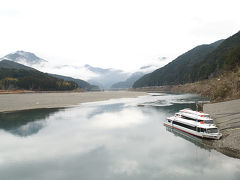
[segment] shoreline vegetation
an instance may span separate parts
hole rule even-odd
[[[75,89],[70,91],[65,90],[67,91],[43,91],[27,90],[22,89],[16,90],[0,90],[0,95],[3,94],[18,94],[33,93],[68,93],[83,92],[90,92],[85,90],[85,89],[77,88],[79,89]],[[90,91],[93,92],[95,91]]]
[[[133,91],[154,92],[162,92],[183,93],[195,93],[200,95],[204,97],[208,97],[212,103],[215,102],[220,102],[232,100],[236,99],[240,99],[240,68],[237,68],[237,70],[230,72],[225,72],[220,75],[216,78],[213,78],[192,83],[188,83],[181,85],[176,85],[156,86],[144,87],[140,88],[136,88],[132,89]]]

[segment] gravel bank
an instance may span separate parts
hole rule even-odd
[[[240,98],[239,100],[235,100],[224,102],[209,104],[205,104],[203,108],[204,112],[208,113],[213,117],[214,121],[214,122],[218,127],[223,136],[220,140],[216,141],[213,142],[213,144],[214,148],[221,152],[225,154],[233,157],[240,158]]]
[[[108,91],[104,92],[87,92],[75,93],[71,92],[65,93],[58,92],[60,93],[37,93],[15,94],[1,94],[0,97],[0,112],[4,112],[11,111],[31,109],[46,108],[51,108],[66,107],[81,104],[79,103],[100,101],[117,98],[134,98],[139,96],[146,95],[146,93],[142,92],[119,91]]]

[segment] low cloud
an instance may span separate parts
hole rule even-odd
[[[92,78],[95,78],[99,76],[99,75],[89,70],[84,66],[78,66],[66,65],[62,65],[50,63],[48,62],[49,63],[44,63],[36,65],[33,65],[32,67],[43,72],[48,73],[61,75],[66,76],[68,76],[79,79],[86,80],[86,81]]]

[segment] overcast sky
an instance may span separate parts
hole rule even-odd
[[[167,57],[167,61],[173,60],[176,57],[197,45],[213,42],[220,39],[229,37],[240,30],[240,5],[239,0],[83,0],[0,0],[0,21],[1,25],[0,34],[0,56],[19,50],[29,51],[51,62],[62,64],[80,65],[87,64],[100,67],[109,67],[118,68],[130,71],[153,62],[162,61],[161,57]]]

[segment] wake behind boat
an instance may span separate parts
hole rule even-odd
[[[166,119],[164,123],[164,125],[172,127],[182,131],[198,137],[212,139],[220,139],[222,135],[219,131],[217,127],[213,124],[213,120],[211,119],[209,114],[206,114],[202,112],[194,111],[190,109],[185,109],[181,110],[173,116]]]

